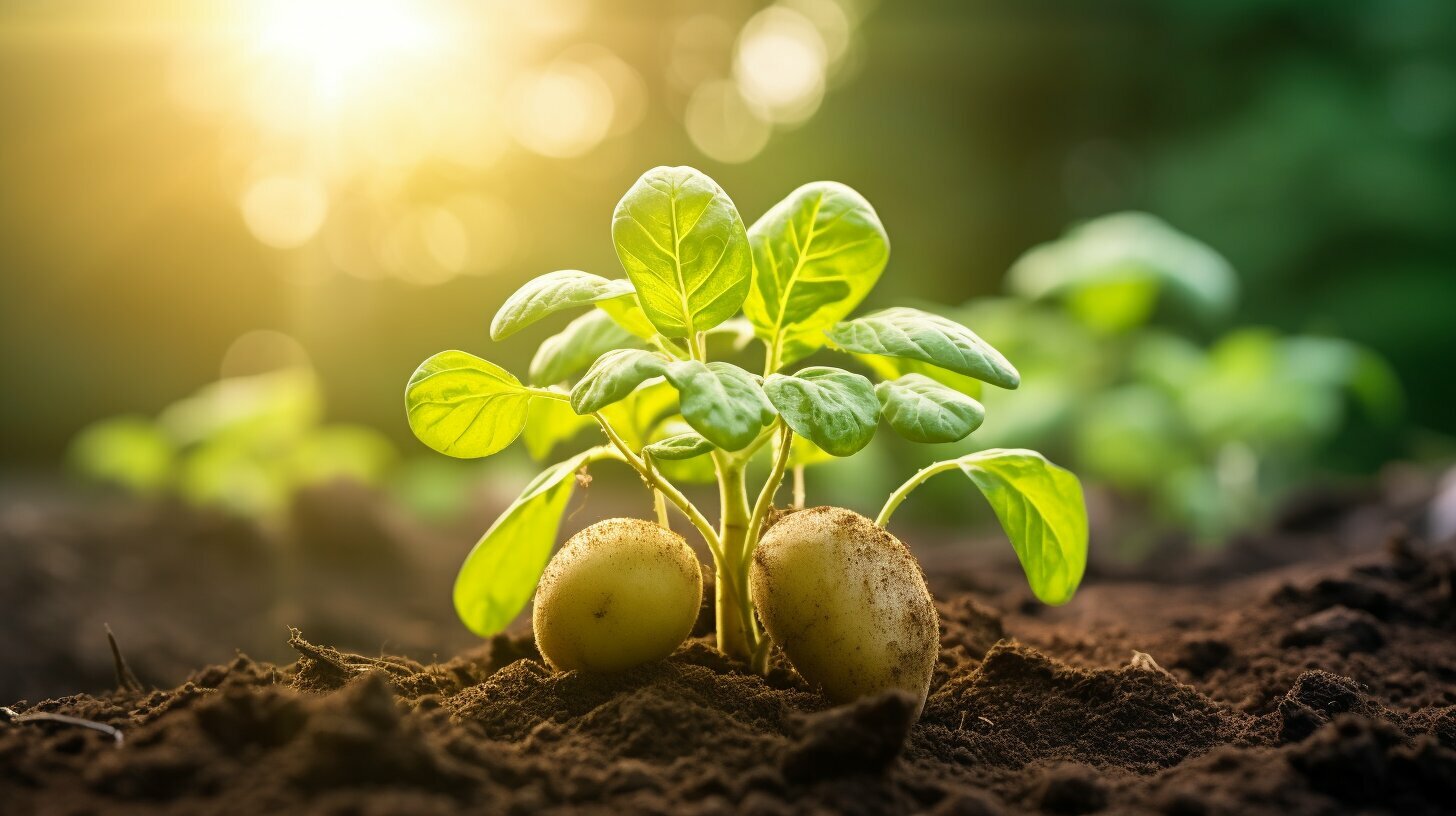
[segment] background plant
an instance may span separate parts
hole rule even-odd
[[[1373,351],[1335,335],[1281,333],[1265,327],[1226,327],[1238,299],[1239,280],[1230,264],[1213,249],[1150,215],[1132,212],[1109,215],[1075,226],[1059,239],[1029,250],[1014,264],[1006,280],[1011,297],[972,302],[950,314],[973,324],[1017,359],[1030,384],[1017,398],[1016,411],[999,411],[978,436],[1000,445],[1040,444],[1056,451],[1088,478],[1151,506],[1157,519],[1192,531],[1204,541],[1215,541],[1265,515],[1289,489],[1315,479],[1320,461],[1364,434],[1389,434],[1403,414],[1402,386],[1389,366]],[[993,392],[984,397],[995,408],[1001,395]],[[1139,535],[1119,537],[1135,549]]]
[[[540,453],[589,421],[607,441],[551,466],[537,477],[476,544],[457,578],[454,599],[463,622],[486,635],[504,628],[528,601],[549,555],[579,469],[612,458],[630,465],[652,492],[659,522],[667,525],[667,505],[677,509],[698,531],[715,561],[718,645],[730,656],[761,661],[769,645],[758,629],[744,576],[784,475],[797,460],[851,456],[868,445],[882,420],[913,442],[946,443],[963,439],[982,423],[985,410],[957,384],[975,380],[1014,389],[1021,377],[1003,356],[969,329],[945,317],[901,306],[850,318],[887,266],[890,243],[870,203],[844,184],[817,182],[798,188],[747,229],[732,201],[715,182],[695,169],[659,167],[644,174],[617,204],[612,223],[613,244],[628,278],[615,280],[572,269],[546,274],[526,284],[508,299],[491,322],[491,338],[500,339],[565,308],[594,307],[539,347],[527,385],[499,366],[461,351],[445,351],[426,360],[408,381],[406,403],[410,428],[430,448],[467,459],[495,454],[522,435]],[[1078,480],[1030,450],[989,450],[930,465],[894,492],[876,520],[883,526],[907,494],[936,473],[961,469],[985,495],[1010,536],[1035,594],[1048,603],[1064,603],[1076,589],[1085,565],[1087,527]],[[719,488],[720,514],[715,525],[675,484],[704,477],[709,466]],[[825,347],[847,354],[844,361],[869,370],[880,382],[841,367],[796,364]],[[761,375],[709,352],[726,339],[731,354],[762,346]],[[770,460],[766,479],[750,491],[749,462],[762,451]]]
[[[371,485],[383,485],[399,458],[391,440],[369,426],[323,422],[324,398],[315,374],[309,367],[295,366],[259,374],[221,379],[166,407],[155,417],[124,415],[99,421],[77,433],[68,454],[73,468],[88,479],[115,484],[140,494],[176,496],[196,505],[218,507],[246,516],[274,519],[285,510],[296,490],[340,478]]]

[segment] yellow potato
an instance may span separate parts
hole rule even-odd
[[[918,563],[903,543],[863,516],[843,508],[819,507],[790,514],[769,529],[757,547],[749,573],[753,598],[766,629],[802,677],[834,702],[841,703],[891,689],[902,689],[916,696],[923,707],[939,648],[938,617]]]
[[[533,619],[537,647],[554,669],[612,673],[666,657],[688,636],[699,612],[703,588],[702,572],[695,554],[680,535],[641,519],[620,518],[601,521],[572,536],[548,564],[536,592]]]

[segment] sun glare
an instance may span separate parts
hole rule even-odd
[[[379,76],[402,63],[427,58],[444,43],[445,23],[428,16],[429,4],[404,0],[278,0],[260,8],[258,46],[263,55],[292,63],[306,70],[316,96],[336,101],[352,91],[363,90],[370,76]]]

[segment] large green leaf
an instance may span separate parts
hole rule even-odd
[[[1082,579],[1086,564],[1088,541],[1088,524],[1081,485],[1074,474],[1049,462],[1038,452],[1020,449],[991,449],[962,457],[956,462],[988,500],[1013,546],[1034,594],[1046,604],[1058,605],[1069,601]]]
[[[593,363],[571,392],[571,407],[579,414],[587,414],[595,412],[626,397],[646,380],[664,374],[665,361],[656,353],[635,349],[620,349],[606,352]]]
[[[542,318],[562,310],[630,296],[633,292],[631,282],[626,280],[610,280],[600,276],[577,270],[559,270],[542,275],[528,282],[510,296],[493,318],[490,329],[491,339],[502,340]]]
[[[875,388],[883,415],[895,431],[910,441],[924,443],[947,443],[961,440],[982,424],[986,412],[980,403],[958,391],[921,374],[907,374],[899,378],[879,383]]]
[[[451,350],[437,354],[423,362],[407,383],[406,398],[408,422],[416,437],[434,450],[458,458],[477,458],[491,455],[507,447],[522,431],[527,419],[530,393],[513,375],[492,363],[464,352]]]
[[[969,329],[941,316],[908,307],[894,307],[838,324],[828,334],[838,346],[848,351],[917,360],[1005,388],[1016,388],[1021,380],[1018,372],[1000,353]]]
[[[758,335],[771,345],[775,358],[786,363],[804,356],[824,344],[823,332],[848,315],[872,289],[888,261],[889,249],[887,234],[872,206],[853,189],[835,182],[814,182],[800,187],[762,216],[748,231],[755,263],[753,284],[743,309]]]
[[[720,362],[679,361],[668,365],[665,372],[668,380],[680,393],[681,413],[691,427],[721,449],[733,451],[740,450],[753,442],[763,427],[773,421],[775,409],[763,392],[760,378],[732,364]]]
[[[818,366],[803,369],[793,375],[773,374],[765,381],[764,392],[792,430],[826,452],[841,457],[852,455],[866,446],[872,439],[878,426],[880,406],[871,382],[863,376],[832,367]]]
[[[747,295],[753,262],[743,221],[730,198],[711,178],[690,167],[657,167],[644,174],[621,199],[613,215],[612,234],[619,259],[635,287],[647,317],[663,335],[688,338],[735,315]]]
[[[470,630],[483,637],[498,633],[511,623],[530,599],[549,558],[565,509],[574,490],[576,472],[586,463],[609,455],[605,449],[598,448],[583,453],[550,467],[537,476],[491,526],[466,557],[454,584],[453,599],[458,616]]]
[[[644,344],[642,340],[624,328],[605,311],[593,310],[573,320],[561,332],[546,339],[539,347],[530,364],[529,375],[531,382],[537,385],[551,385],[564,382],[579,374],[606,351],[623,348],[641,348]]]

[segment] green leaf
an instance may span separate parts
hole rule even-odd
[[[836,457],[824,451],[804,436],[795,434],[792,439],[789,463],[789,467],[810,467],[837,460]]]
[[[762,389],[760,378],[732,364],[721,362],[678,361],[668,365],[665,372],[667,379],[680,393],[681,413],[690,426],[720,448],[731,451],[739,450],[752,443],[763,427],[773,421],[774,409]]]
[[[792,430],[826,452],[839,457],[850,456],[865,447],[873,438],[879,422],[879,406],[872,383],[863,376],[832,367],[817,366],[806,368],[792,375],[773,374],[765,381],[764,392]]]
[[[655,460],[676,461],[691,459],[713,451],[714,445],[696,432],[684,432],[645,446],[642,452],[650,454]]]
[[[982,382],[974,378],[953,372],[918,360],[857,353],[851,356],[864,365],[880,380],[891,380],[910,374],[916,374],[924,376],[969,397],[975,398],[980,396],[983,390]]]
[[[879,383],[875,388],[884,416],[894,430],[910,441],[925,443],[948,443],[963,439],[982,424],[985,414],[980,402],[921,374],[907,374],[897,379]]]
[[[1234,305],[1238,292],[1238,279],[1228,261],[1210,247],[1182,233],[1156,217],[1133,211],[1103,216],[1074,227],[1056,241],[1034,247],[1017,260],[1007,275],[1010,290],[1027,298],[1070,296],[1072,305],[1092,325],[1114,330],[1128,328],[1144,322],[1153,310],[1151,301],[1164,291],[1207,316],[1225,315]],[[1112,309],[1117,313],[1101,314],[1100,309]]]
[[[632,283],[626,280],[610,280],[600,276],[577,270],[559,270],[538,277],[528,282],[509,297],[491,321],[490,333],[493,340],[502,340],[546,316],[562,310],[626,297],[633,294]]]
[[[737,209],[724,191],[709,177],[690,167],[657,167],[644,174],[621,199],[614,212],[612,234],[618,256],[637,292],[646,315],[661,333],[670,337],[691,337],[734,316],[747,295],[753,263],[745,228]]]
[[[1088,524],[1081,485],[1074,474],[1049,462],[1038,452],[1021,449],[991,449],[963,457],[957,461],[961,469],[987,498],[1013,546],[1034,594],[1046,604],[1059,605],[1069,601],[1082,579],[1086,564],[1088,541]]]
[[[665,363],[659,355],[645,350],[621,349],[605,353],[594,362],[572,390],[570,400],[572,409],[579,414],[587,414],[595,412],[626,397],[646,380],[664,374]]]
[[[632,450],[639,450],[649,442],[671,434],[664,433],[661,426],[668,418],[677,413],[679,392],[664,380],[656,380],[643,385],[623,399],[604,408],[601,413],[612,425]]]
[[[711,457],[699,455],[690,458],[674,459],[664,459],[656,457],[655,465],[659,471],[675,484],[715,484],[718,476],[715,463]],[[702,439],[681,417],[672,417],[663,422],[659,431],[666,436],[663,441],[688,434]],[[712,449],[712,443],[708,443],[708,452]]]
[[[564,382],[578,375],[606,351],[624,348],[641,348],[644,344],[640,339],[622,327],[606,311],[594,310],[574,319],[561,332],[546,339],[539,347],[530,364],[529,375],[531,382],[537,385],[551,385]]]
[[[852,312],[876,283],[888,260],[889,244],[885,230],[872,206],[854,190],[836,182],[815,182],[800,187],[762,216],[749,230],[755,268],[752,287],[744,304],[744,313],[753,324],[758,335],[773,347],[775,359],[788,362],[801,358],[824,344],[823,332]]]
[[[70,444],[69,455],[71,463],[82,474],[90,478],[119,485],[135,492],[148,493],[162,489],[171,480],[177,453],[175,445],[157,424],[142,416],[121,416],[100,421],[83,429]]]
[[[847,351],[917,360],[1005,388],[1015,389],[1021,381],[1018,372],[1001,354],[969,329],[946,318],[916,309],[896,306],[839,324],[829,332],[829,337],[839,346]]]
[[[592,417],[577,415],[566,401],[547,398],[531,399],[527,424],[522,436],[528,454],[534,459],[540,461],[545,460],[557,445],[574,437],[584,428],[596,425]]]
[[[524,430],[531,394],[513,375],[492,363],[464,352],[451,350],[437,354],[423,362],[407,383],[406,398],[408,422],[416,437],[436,451],[459,458],[477,458],[491,455],[507,447]]]
[[[621,327],[641,339],[649,340],[657,335],[657,330],[646,315],[635,292],[632,296],[614,298],[600,301],[595,304],[598,309],[606,313]]]
[[[290,479],[297,485],[319,484],[345,479],[368,485],[380,485],[396,463],[398,454],[390,440],[376,429],[366,426],[340,423],[324,426],[316,429],[289,451]]]
[[[484,637],[499,633],[514,620],[532,596],[551,553],[565,509],[574,490],[576,473],[584,464],[607,456],[605,449],[593,449],[549,467],[537,476],[494,523],[468,554],[455,581],[453,599],[458,616],[472,632]]]

